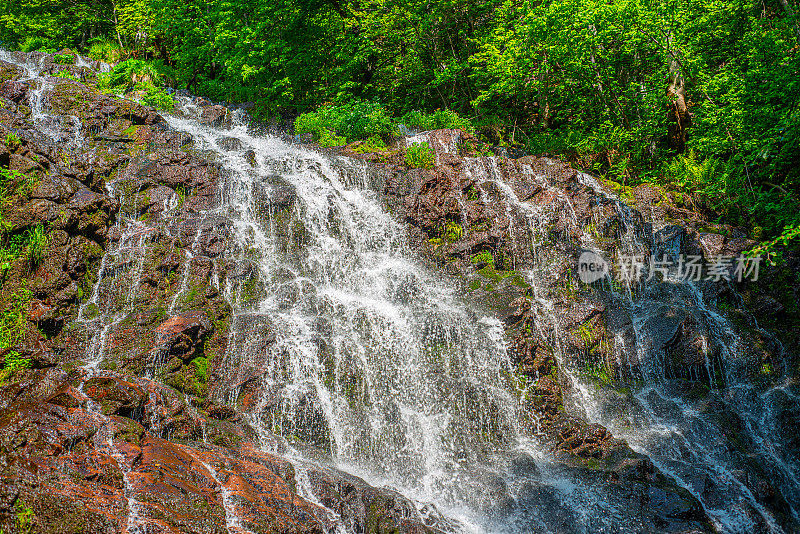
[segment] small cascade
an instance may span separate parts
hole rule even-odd
[[[100,406],[93,400],[84,394],[87,409],[98,421],[98,430],[93,437],[95,449],[106,454],[115,461],[122,474],[123,490],[126,501],[127,515],[123,533],[128,534],[150,534],[141,514],[140,504],[133,494],[130,478],[131,467],[129,461],[116,445],[114,441],[115,425],[111,418],[103,414]],[[99,375],[96,368],[89,364],[84,367],[85,374],[79,385],[79,391],[83,393],[85,384],[88,379]]]
[[[188,284],[191,270],[191,264],[195,254],[193,252],[196,248],[201,235],[201,230],[198,228],[193,242],[189,249],[185,250],[185,259],[178,291],[176,291],[167,311],[168,315],[173,315],[175,311],[180,299],[185,293],[188,288]]]
[[[577,387],[590,419],[596,420],[627,441],[636,450],[648,455],[661,470],[671,475],[699,500],[720,529],[725,532],[783,532],[772,513],[766,509],[752,493],[743,474],[743,457],[727,452],[725,444],[728,432],[714,416],[706,416],[679,393],[680,383],[666,378],[670,375],[669,365],[653,345],[653,329],[661,318],[664,303],[680,306],[699,317],[704,334],[700,336],[710,388],[720,387],[714,377],[720,377],[722,389],[714,397],[730,412],[745,422],[745,438],[751,442],[760,464],[770,471],[792,507],[800,504],[794,496],[800,495],[800,486],[793,469],[775,454],[773,440],[780,434],[775,428],[755,423],[774,387],[759,395],[751,379],[740,375],[739,367],[743,361],[739,338],[728,321],[708,304],[696,282],[679,277],[674,270],[664,274],[661,284],[644,273],[644,281],[634,296],[629,285],[626,295],[618,295],[620,302],[626,302],[631,315],[637,356],[643,376],[643,385],[635,390],[622,421],[614,416],[620,410],[611,410],[585,383]],[[636,232],[630,209],[622,202],[612,198],[626,228],[623,253],[630,255],[642,254],[649,249]],[[666,256],[677,262],[679,249],[654,249],[656,257]],[[580,180],[603,195],[608,196],[594,179],[584,174]],[[797,519],[797,510],[792,510],[792,515]]]
[[[169,125],[193,135],[199,147],[214,151],[230,176],[222,196],[233,221],[240,262],[247,267],[248,278],[227,277],[227,290],[235,311],[222,373],[230,378],[220,400],[235,404],[242,384],[259,375],[262,395],[249,414],[252,423],[291,439],[298,438],[329,450],[335,464],[370,481],[380,481],[423,503],[466,513],[483,497],[474,484],[477,477],[498,477],[508,459],[495,451],[516,438],[523,416],[500,322],[478,316],[458,301],[456,285],[420,267],[405,245],[405,230],[380,206],[376,194],[363,186],[371,182],[365,167],[290,146],[277,139],[254,137],[242,127],[220,130],[170,116]],[[290,207],[261,208],[273,192],[292,191],[296,202]],[[238,139],[241,150],[220,150],[218,142],[222,137]],[[255,168],[244,157],[248,148],[257,155]],[[302,250],[294,249],[297,238],[303,240]]]
[[[326,534],[347,534],[354,529],[350,524],[350,529],[345,525],[340,515],[322,504],[315,494],[309,477],[309,468],[302,463],[302,461],[295,460],[293,463],[295,470],[295,477],[297,494],[326,512],[326,520],[324,525]]]
[[[507,214],[516,213],[521,220],[510,219],[510,231],[513,241],[516,231],[521,243],[531,243],[538,268],[525,273],[534,293],[536,321],[540,337],[553,342],[563,371],[571,381],[577,395],[575,406],[585,411],[589,419],[600,423],[625,440],[636,450],[649,456],[662,471],[672,476],[699,500],[720,529],[725,532],[750,532],[760,529],[770,532],[783,532],[773,516],[756,498],[741,477],[741,456],[728,454],[723,447],[726,432],[720,424],[691,406],[675,389],[678,384],[669,379],[669,366],[654,344],[653,330],[663,318],[665,306],[678,306],[700,317],[707,381],[719,376],[727,386],[717,397],[730,411],[747,423],[748,437],[757,448],[760,461],[774,471],[785,495],[800,495],[794,470],[780,458],[771,442],[775,430],[752,416],[763,412],[764,402],[752,394],[753,385],[738,378],[736,367],[740,350],[737,336],[729,323],[707,304],[702,292],[696,284],[669,273],[661,284],[647,280],[649,273],[643,270],[643,283],[631,282],[621,284],[621,292],[606,280],[599,282],[613,294],[618,305],[630,314],[633,348],[625,341],[625,331],[615,331],[613,343],[618,361],[631,361],[624,353],[633,351],[639,363],[631,374],[635,381],[620,376],[623,385],[631,385],[634,391],[622,410],[613,404],[619,402],[619,396],[610,396],[585,379],[560,349],[560,318],[552,312],[552,302],[538,289],[546,286],[549,264],[543,237],[555,219],[568,214],[584,248],[601,253],[593,236],[578,227],[572,207],[562,192],[549,186],[543,176],[536,176],[529,170],[529,179],[538,181],[546,191],[553,194],[555,202],[534,204],[520,202],[512,188],[500,178],[494,158],[468,159],[468,175],[480,181],[483,202],[494,202],[497,193],[508,207]],[[649,257],[650,250],[628,206],[607,194],[594,178],[581,173],[578,180],[612,203],[624,227],[619,255]],[[664,250],[676,260],[679,252]],[[771,389],[762,396],[769,399]]]
[[[106,350],[110,336],[123,321],[128,320],[136,305],[148,242],[154,235],[155,230],[139,222],[121,220],[119,228],[124,228],[118,242],[109,246],[102,259],[97,281],[92,289],[91,297],[80,305],[77,321],[90,333],[89,341],[90,345],[86,352],[91,358],[92,367],[96,369],[107,356]]]
[[[227,529],[230,534],[251,534],[251,531],[244,528],[241,518],[237,514],[236,507],[230,490],[226,487],[221,478],[220,473],[205,461],[198,460],[209,473],[218,486],[221,501],[225,515],[225,520]]]

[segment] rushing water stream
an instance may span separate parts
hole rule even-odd
[[[639,532],[625,503],[595,483],[560,467],[531,435],[537,424],[519,403],[525,386],[516,376],[501,322],[463,302],[456,282],[427,267],[406,244],[406,230],[382,205],[377,192],[381,182],[365,164],[320,154],[273,137],[253,135],[243,123],[224,129],[200,124],[188,100],[183,102],[184,116],[165,117],[172,128],[192,135],[196,148],[211,155],[222,166],[224,178],[216,208],[202,216],[231,220],[231,242],[224,255],[241,266],[241,276],[227,276],[222,287],[234,311],[221,375],[227,378],[218,400],[236,404],[243,384],[255,375],[260,381],[260,398],[245,410],[247,419],[261,436],[278,435],[286,439],[289,451],[275,450],[295,463],[300,494],[317,503],[304,468],[318,460],[310,446],[326,451],[335,467],[362,477],[373,485],[391,487],[416,502],[421,514],[447,532]],[[666,302],[691,310],[703,320],[709,344],[724,356],[708,361],[710,377],[722,361],[725,387],[710,394],[744,422],[749,459],[772,477],[797,518],[800,500],[797,470],[772,437],[777,402],[797,402],[797,389],[791,383],[759,391],[740,378],[734,364],[738,340],[730,325],[704,302],[702,292],[691,284],[671,280],[614,295],[632,321],[615,343],[621,359],[633,351],[643,373],[626,399],[601,390],[564,364],[564,373],[573,381],[575,407],[623,438],[696,496],[721,532],[782,532],[771,511],[761,505],[742,481],[744,453],[727,449],[725,429],[712,417],[674,391],[650,345],[652,322]],[[108,336],[133,312],[146,249],[155,228],[139,220],[114,181],[108,191],[123,201],[117,223],[119,236],[102,259],[97,284],[81,305],[77,321],[91,334],[85,362],[94,373],[107,355]],[[520,201],[497,170],[493,157],[466,161],[470,172],[486,186],[481,195],[501,197],[513,214],[511,229],[543,248],[537,237],[556,212],[575,213],[567,196],[553,189],[557,202],[545,210]],[[552,305],[538,288],[547,266],[524,273],[531,284],[539,333],[559,347],[560,325]],[[48,128],[47,93],[52,87],[33,65],[25,65],[29,80],[37,84],[30,101],[34,123],[56,139]],[[170,301],[169,314],[178,313],[200,235],[199,227],[181,268],[179,288]],[[222,498],[230,532],[245,532],[223,487]],[[68,120],[74,149],[82,145],[80,119]],[[645,246],[630,230],[625,244],[635,251]],[[351,531],[331,510],[331,521],[339,533]],[[523,503],[500,515],[496,510],[503,501]],[[163,218],[179,205],[175,196],[165,201]],[[161,360],[156,353],[147,374],[156,378]],[[218,482],[217,470],[198,459]],[[584,234],[584,246],[593,247],[590,235]],[[106,448],[119,457],[111,439]],[[531,172],[530,179],[548,184]]]

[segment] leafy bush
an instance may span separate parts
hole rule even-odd
[[[346,138],[338,136],[326,128],[323,128],[319,136],[318,141],[320,146],[324,148],[328,148],[338,146],[342,146],[348,143],[347,142]]]
[[[434,154],[427,142],[420,143],[413,143],[407,150],[405,157],[405,161],[409,166],[414,167],[429,169],[434,166],[435,159]]]
[[[39,224],[29,228],[23,233],[23,243],[26,248],[29,261],[33,268],[40,263],[44,257],[46,251],[49,246],[50,241],[49,237],[46,233],[43,224]]]
[[[53,59],[55,64],[64,65],[71,65],[75,64],[76,56],[71,54],[54,54]]]
[[[162,87],[157,87],[150,83],[143,82],[136,85],[136,89],[144,91],[144,96],[139,100],[142,104],[162,110],[173,111],[175,103],[171,95],[166,92]]]
[[[55,74],[55,77],[58,77],[80,82],[79,78],[68,71],[64,70],[62,70]]]
[[[117,42],[112,39],[104,37],[101,37],[90,40],[90,44],[87,55],[91,59],[108,63],[118,63],[123,56],[123,51]]]
[[[34,51],[41,49],[44,45],[43,41],[40,37],[36,36],[27,36],[25,40],[21,42],[19,46],[21,51],[26,53]]]
[[[141,83],[149,84],[155,86],[161,83],[163,79],[163,64],[160,62],[155,62],[136,59],[128,59],[117,64],[111,72],[107,82],[109,87],[130,89]]]
[[[0,203],[4,204],[11,201],[12,196],[18,193],[22,195],[27,195],[31,193],[35,187],[38,181],[35,175],[27,175],[16,170],[0,168]],[[20,140],[15,134],[9,134],[6,139],[7,146],[9,141],[19,144]]]
[[[462,238],[463,234],[463,229],[460,224],[453,221],[447,220],[442,230],[442,237],[450,242],[455,242]]]
[[[475,130],[473,123],[468,119],[460,116],[454,111],[439,109],[432,113],[425,113],[418,111],[414,111],[407,113],[400,118],[400,123],[410,130],[417,130],[426,131],[440,129],[461,129],[473,134]]]
[[[353,147],[353,152],[360,153],[367,153],[382,152],[387,150],[386,144],[380,137],[376,136],[372,136],[354,148]]]
[[[394,133],[396,129],[391,118],[383,107],[375,102],[357,100],[349,103],[338,105],[327,105],[320,108],[316,112],[301,114],[295,121],[295,134],[311,133],[315,141],[319,141],[323,135],[340,136],[344,138],[345,142],[375,136],[386,137]],[[326,129],[331,134],[325,134]]]
[[[33,509],[29,507],[20,497],[15,504],[15,513],[18,532],[22,534],[28,534],[32,532],[33,524]]]

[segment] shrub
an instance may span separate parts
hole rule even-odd
[[[56,78],[57,77],[68,79],[75,81],[80,82],[79,78],[68,71],[64,70],[62,70],[55,74]]]
[[[450,242],[455,242],[461,239],[463,235],[463,228],[457,223],[453,221],[446,221],[442,231],[442,237]]]
[[[64,65],[71,65],[75,64],[76,56],[71,54],[54,54],[53,59],[55,64]]]
[[[21,51],[26,53],[38,50],[43,46],[42,38],[32,36],[28,36],[19,46]]]
[[[171,95],[166,92],[163,88],[154,86],[153,84],[143,82],[136,85],[136,90],[144,90],[144,95],[140,100],[141,103],[148,106],[154,107],[161,110],[170,111],[174,110],[174,101]]]
[[[43,224],[39,224],[34,227],[28,228],[23,235],[27,250],[28,259],[33,268],[40,263],[44,257],[45,252],[49,245],[50,240],[44,229]]]
[[[33,524],[33,511],[31,507],[27,506],[25,502],[19,498],[15,504],[15,513],[18,532],[22,534],[28,534],[32,532]]]
[[[27,175],[16,170],[0,168],[0,203],[5,203],[10,202],[13,195],[18,193],[24,196],[29,195],[35,187],[38,181],[35,175]],[[19,143],[19,139],[15,134],[10,141]],[[6,144],[8,145],[9,138],[8,135]]]
[[[433,168],[435,159],[434,154],[427,142],[423,142],[421,143],[413,143],[407,150],[405,157],[405,161],[409,166],[428,169]]]
[[[112,70],[108,79],[108,86],[113,88],[124,87],[126,90],[132,88],[141,83],[149,84],[155,86],[161,83],[163,78],[162,71],[163,67],[161,63],[135,59],[128,59],[117,64]]]
[[[9,149],[13,150],[17,148],[21,143],[20,138],[13,132],[9,132],[5,138],[5,144]]]
[[[295,134],[311,133],[315,141],[319,141],[327,129],[331,136],[341,136],[346,142],[375,136],[385,137],[395,133],[395,127],[391,118],[383,107],[375,102],[361,100],[339,105],[326,105],[313,112],[300,115],[295,121]]]
[[[427,131],[438,129],[461,129],[473,134],[475,130],[473,124],[469,119],[459,116],[455,111],[447,110],[438,110],[432,113],[425,113],[418,111],[413,111],[403,115],[400,119],[400,123],[404,125],[407,129]]]
[[[108,38],[103,37],[90,40],[90,44],[87,56],[91,59],[108,63],[118,63],[121,59],[123,55],[123,51],[117,42]]]
[[[319,136],[318,141],[320,146],[324,148],[329,148],[331,147],[342,146],[348,143],[346,139],[347,138],[338,136],[333,132],[326,128],[323,129]]]
[[[380,137],[376,136],[372,136],[354,148],[353,147],[353,151],[357,153],[368,153],[381,152],[385,151],[387,147],[384,141]]]
[[[23,340],[26,327],[28,308],[32,293],[29,289],[21,288],[11,295],[10,302],[4,303],[4,310],[0,316],[0,350],[7,351],[4,358],[2,370],[0,370],[0,383],[3,383],[18,370],[30,367],[30,360],[21,357],[18,351],[11,350]]]

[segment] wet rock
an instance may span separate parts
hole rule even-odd
[[[95,377],[85,381],[84,390],[86,396],[99,404],[103,415],[116,415],[136,419],[141,416],[144,403],[144,391],[136,384],[114,377]]]
[[[308,474],[314,493],[323,505],[331,509],[341,516],[345,524],[362,525],[367,531],[378,532],[422,533],[429,530],[419,524],[416,510],[413,504],[400,494],[385,490],[376,490],[357,477],[330,469],[312,468]]]
[[[5,82],[10,80],[14,80],[23,76],[25,72],[23,68],[8,62],[0,60],[0,82]]]
[[[154,350],[167,352],[171,354],[178,355],[183,359],[190,360],[197,352],[202,338],[212,331],[213,327],[204,311],[190,311],[172,317],[164,322],[155,329],[155,346]]]
[[[257,163],[256,160],[256,155],[254,150],[250,149],[250,150],[245,151],[244,156],[245,156],[245,160],[249,163],[251,167],[255,167]]]
[[[0,83],[0,96],[18,104],[25,102],[28,95],[29,86],[24,83],[7,80]]]
[[[200,123],[220,127],[229,127],[231,123],[231,116],[230,112],[226,107],[219,105],[209,105],[202,108]]]
[[[217,142],[218,146],[223,150],[229,151],[233,151],[240,150],[243,146],[242,142],[238,138],[230,137],[222,137]]]

